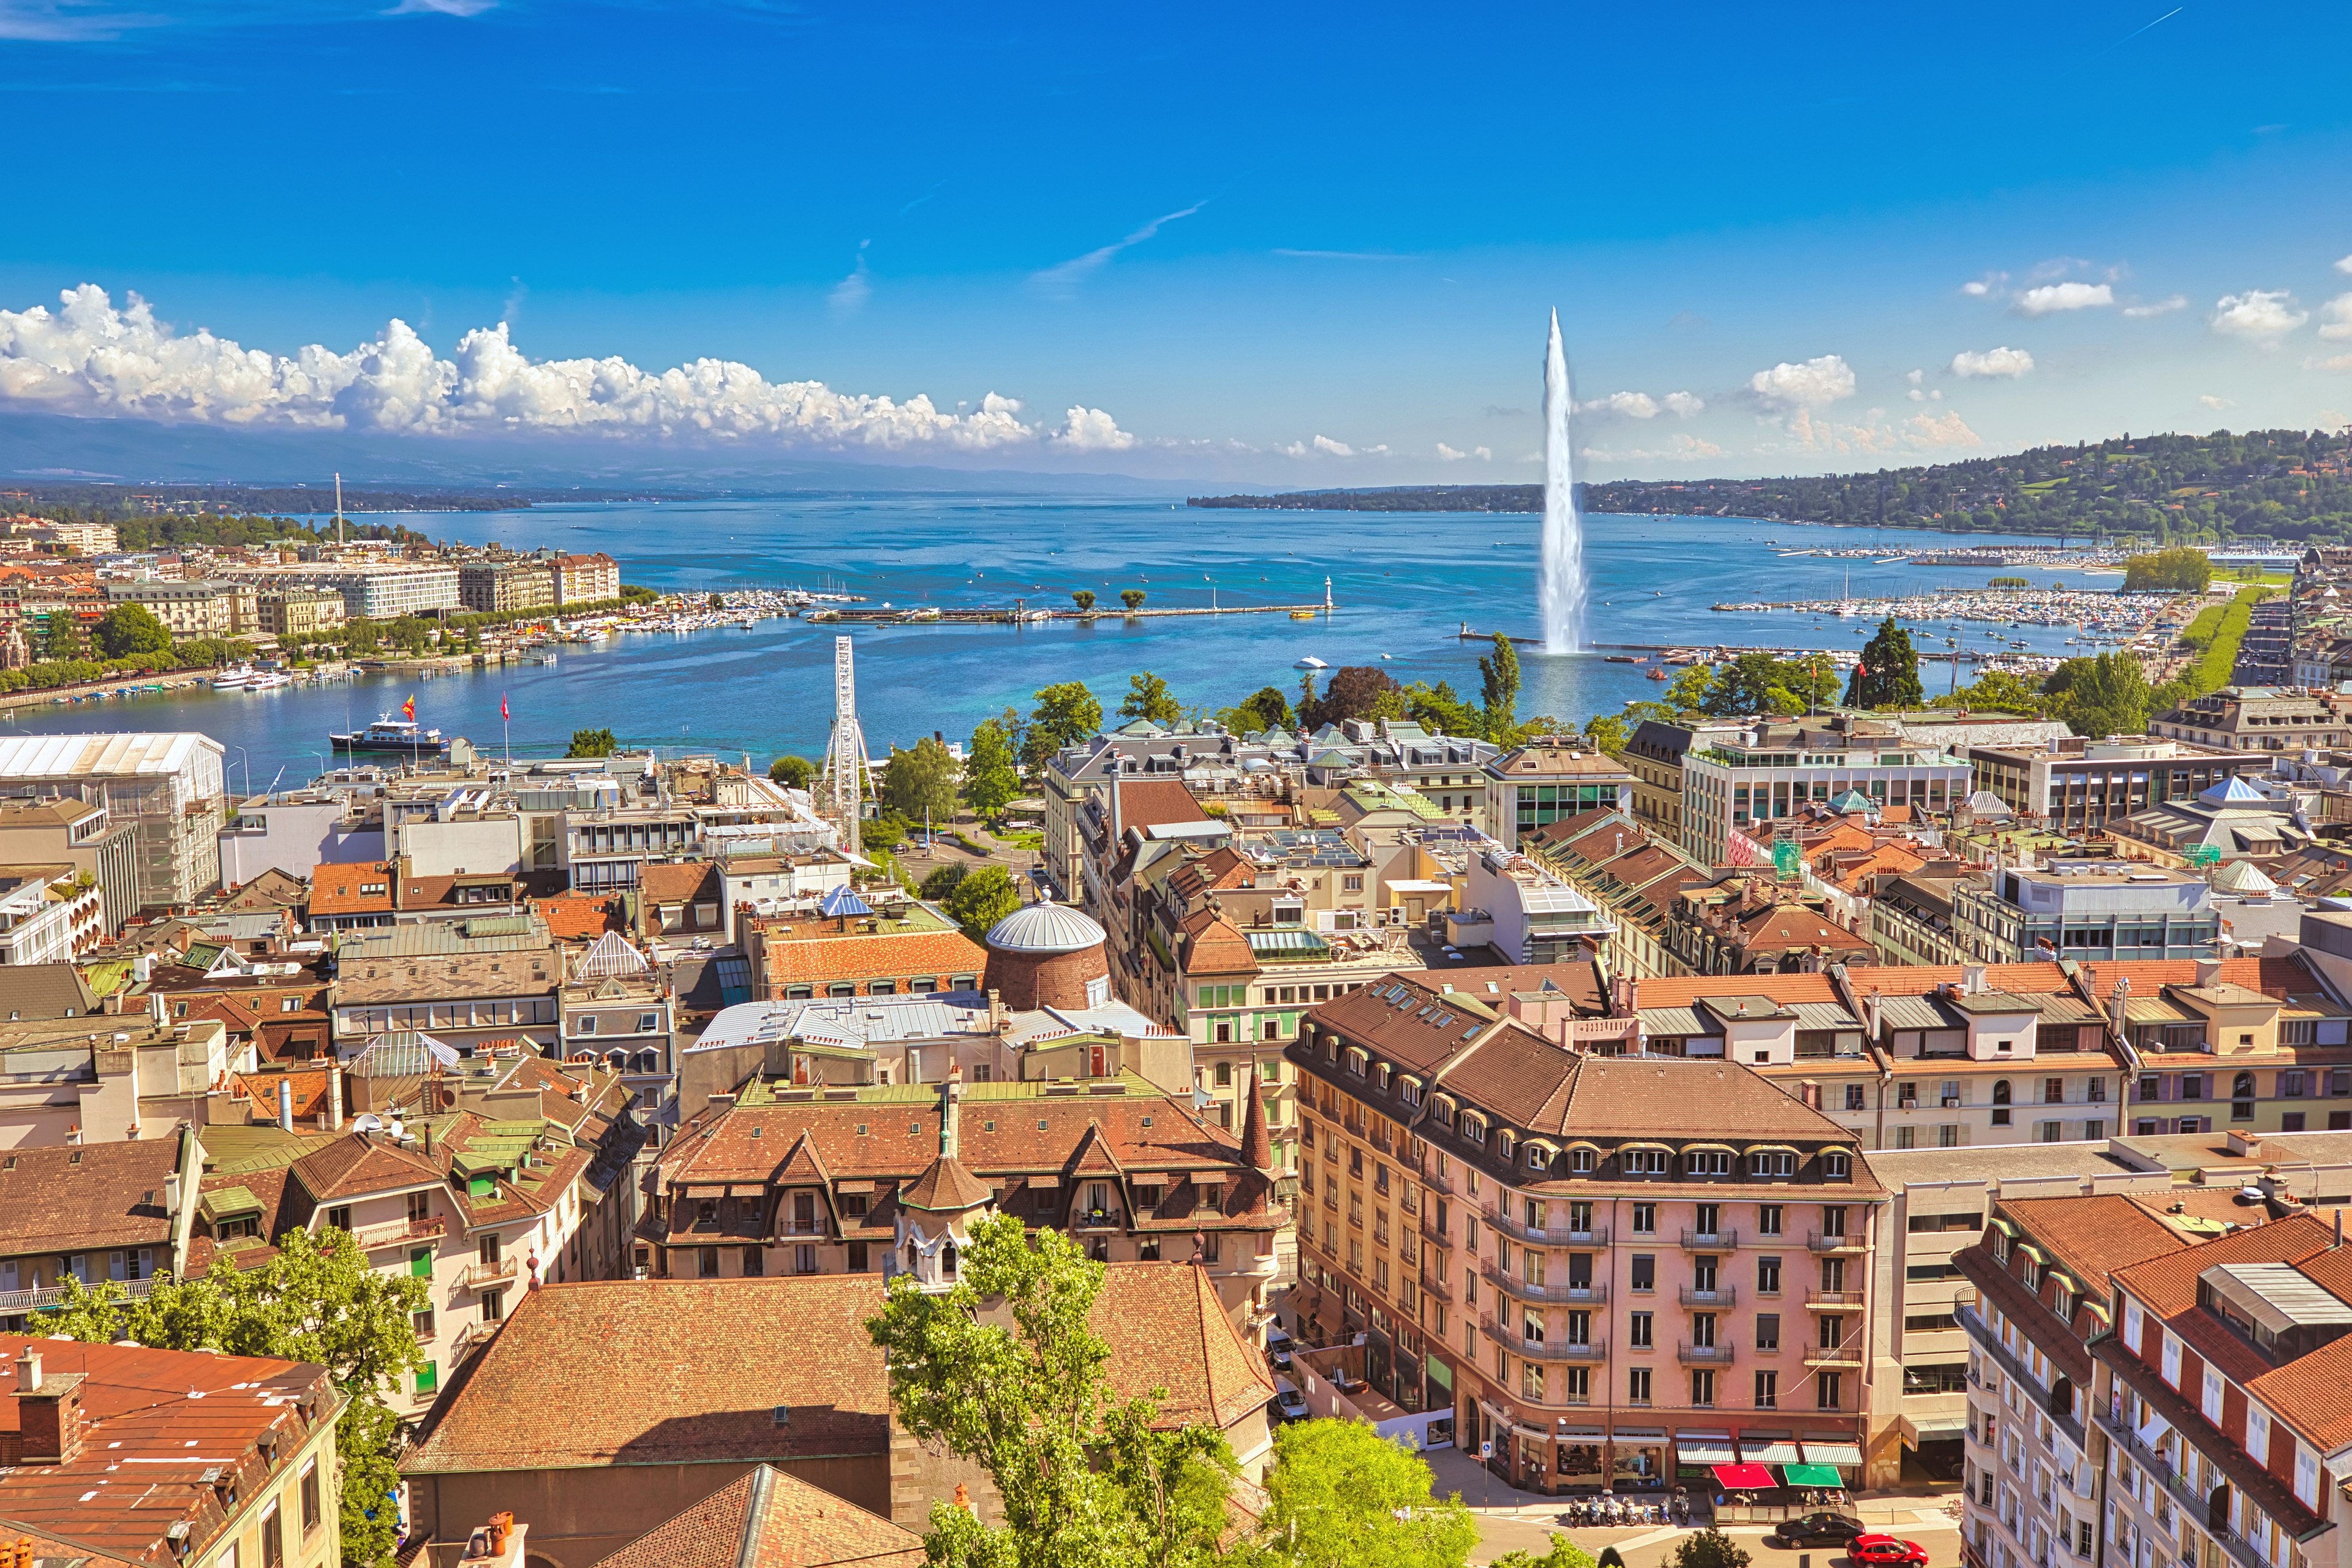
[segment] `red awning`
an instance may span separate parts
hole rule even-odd
[[[1772,1488],[1777,1484],[1767,1467],[1758,1464],[1735,1464],[1712,1466],[1712,1473],[1718,1486],[1727,1490],[1759,1490]]]

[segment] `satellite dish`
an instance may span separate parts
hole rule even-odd
[[[382,1130],[383,1125],[382,1120],[373,1113],[363,1112],[354,1117],[352,1124],[353,1131],[371,1132]]]

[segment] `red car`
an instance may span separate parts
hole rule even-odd
[[[1916,1542],[1885,1534],[1865,1534],[1854,1538],[1848,1549],[1848,1556],[1853,1563],[1864,1568],[1927,1568],[1929,1560],[1927,1551]]]

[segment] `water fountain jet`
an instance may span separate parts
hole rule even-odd
[[[1572,395],[1556,309],[1551,314],[1545,363],[1544,416],[1546,431],[1544,512],[1542,524],[1539,604],[1544,626],[1544,653],[1557,657],[1585,651],[1587,591],[1580,522],[1573,497],[1573,468],[1569,431]]]

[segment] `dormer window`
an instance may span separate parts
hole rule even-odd
[[[1393,1076],[1392,1069],[1389,1064],[1382,1063],[1377,1068],[1376,1078],[1377,1084],[1381,1092],[1386,1093],[1391,1092]]]
[[[1349,1075],[1360,1078],[1365,1076],[1369,1059],[1368,1053],[1360,1048],[1350,1047],[1346,1053],[1346,1067]]]
[[[1685,1152],[1684,1159],[1685,1173],[1692,1176],[1727,1176],[1730,1173],[1731,1156],[1727,1151],[1696,1150]]]
[[[1461,1132],[1466,1142],[1483,1144],[1486,1139],[1486,1124],[1484,1117],[1474,1112],[1465,1111],[1461,1118]]]
[[[1541,1172],[1547,1170],[1549,1163],[1549,1152],[1541,1145],[1531,1143],[1525,1147],[1525,1164],[1530,1172]]]
[[[1513,1133],[1506,1129],[1497,1134],[1497,1149],[1502,1159],[1507,1163],[1513,1160],[1517,1141]]]
[[[1402,1102],[1409,1107],[1418,1107],[1422,1100],[1422,1088],[1418,1081],[1409,1078],[1402,1080],[1399,1092]]]
[[[1572,1174],[1590,1174],[1594,1171],[1596,1163],[1595,1152],[1589,1148],[1579,1148],[1571,1151],[1570,1156],[1570,1169]]]
[[[1845,1179],[1851,1176],[1851,1156],[1843,1151],[1833,1151],[1823,1153],[1822,1161],[1823,1177],[1833,1179]]]
[[[1453,1101],[1442,1095],[1433,1099],[1431,1103],[1431,1119],[1442,1126],[1451,1128],[1455,1122],[1455,1107]]]

